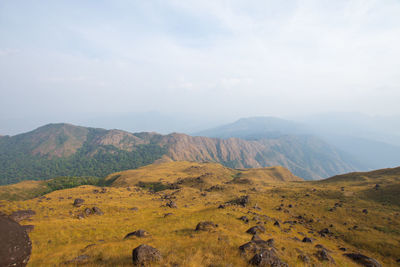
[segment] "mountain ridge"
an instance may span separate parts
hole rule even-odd
[[[332,147],[317,138],[309,136],[290,136],[286,135],[269,139],[255,140],[246,140],[238,138],[230,138],[226,139],[192,136],[180,133],[174,133],[163,135],[153,132],[131,133],[117,129],[109,130],[79,126],[63,123],[59,124],[49,124],[38,128],[30,132],[0,139],[0,176],[0,180],[4,178],[6,173],[8,180],[43,179],[66,175],[81,176],[104,176],[112,172],[135,168],[168,158],[175,161],[202,161],[218,162],[232,168],[259,168],[279,165],[289,169],[296,175],[306,179],[318,179],[338,174],[357,170],[356,164],[348,163],[345,158]],[[43,167],[45,171],[40,172]]]

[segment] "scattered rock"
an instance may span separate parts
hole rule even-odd
[[[265,266],[282,267],[286,267],[288,266],[285,262],[281,261],[274,251],[272,250],[264,249],[259,253],[255,254],[253,258],[248,262],[251,264],[257,266]]]
[[[348,253],[343,255],[351,259],[361,265],[368,267],[381,267],[381,264],[380,264],[374,259],[358,253]]]
[[[86,216],[90,216],[92,214],[92,210],[89,208],[85,208],[84,213]]]
[[[177,202],[171,201],[167,203],[166,206],[172,208],[178,208],[176,203]]]
[[[160,251],[148,245],[144,244],[143,244],[133,249],[132,254],[133,265],[137,265],[146,266],[153,262],[157,262],[161,260],[162,258]]]
[[[30,209],[28,210],[21,210],[13,212],[9,217],[13,220],[17,222],[19,222],[23,220],[29,219],[31,217],[36,214],[36,212]]]
[[[222,204],[221,203],[218,207],[218,209],[225,209],[226,207],[226,205]]]
[[[78,219],[84,219],[84,214],[83,213],[79,213],[77,216]]]
[[[103,215],[104,214],[99,208],[95,206],[95,207],[92,208],[92,210],[93,214],[98,215]]]
[[[249,219],[245,216],[243,216],[238,219],[244,222],[247,223],[249,222]]]
[[[138,208],[136,207],[134,207],[129,209],[132,211],[138,211]]]
[[[310,261],[310,259],[307,255],[301,254],[299,256],[298,254],[298,259],[303,262],[305,263],[309,263]]]
[[[302,241],[304,243],[312,243],[312,240],[310,238],[306,237],[304,237]]]
[[[324,236],[328,235],[332,234],[330,230],[327,228],[326,228],[322,229],[322,230],[318,232],[322,237],[326,237]]]
[[[167,217],[173,215],[173,213],[168,213],[164,214],[164,217]]]
[[[253,236],[251,240],[254,241],[258,240],[262,240],[262,238],[257,234],[253,235]]]
[[[258,233],[265,233],[266,229],[262,226],[260,225],[256,225],[258,226],[254,226],[248,229],[246,232],[247,233],[254,235]]]
[[[31,242],[27,233],[23,227],[13,220],[5,216],[0,216],[0,266],[26,266],[29,260],[31,253],[32,246]]]
[[[339,250],[344,251],[348,250],[344,247],[340,247]]]
[[[280,227],[280,223],[277,221],[275,221],[273,225],[279,227]]]
[[[378,190],[380,187],[379,183],[378,185],[377,183],[374,187],[375,190]]]
[[[214,222],[208,221],[202,221],[204,222],[199,222],[196,227],[195,230],[198,231],[209,231],[214,229],[219,226],[218,225],[213,223]]]
[[[323,245],[319,244],[315,245],[315,248],[324,250],[328,252],[332,252],[330,250],[326,249]]]
[[[239,249],[241,252],[242,253],[258,253],[262,251],[264,249],[273,248],[275,244],[274,239],[269,239],[265,241],[263,240],[253,240],[244,244],[239,247]]]
[[[74,200],[73,206],[78,207],[82,206],[84,202],[84,200],[79,198],[78,198]]]
[[[367,209],[363,209],[362,211],[364,214],[368,214],[368,210]]]
[[[323,249],[318,250],[315,254],[314,254],[320,262],[321,261],[327,261],[333,263],[335,263],[334,259],[328,254],[327,250]]]
[[[148,237],[150,235],[147,231],[140,229],[138,230],[137,230],[133,232],[127,234],[124,238],[125,239],[127,239],[134,236],[139,237]]]
[[[243,196],[242,196],[236,199],[229,201],[228,204],[239,205],[243,207],[246,207],[247,204],[249,204],[249,196],[247,195]]]

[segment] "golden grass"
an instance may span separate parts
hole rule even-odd
[[[74,266],[74,264],[62,264],[80,255],[88,255],[89,259],[84,266],[131,266],[131,254],[133,249],[142,243],[157,247],[164,256],[160,266],[211,266],[246,266],[249,259],[240,255],[238,247],[252,239],[245,231],[256,224],[253,212],[262,217],[261,222],[265,223],[266,233],[259,235],[264,239],[274,238],[279,257],[291,266],[303,266],[297,257],[300,250],[311,258],[312,263],[322,266],[331,266],[319,263],[313,255],[317,250],[314,245],[321,244],[330,250],[337,266],[359,266],[343,256],[338,247],[346,247],[349,252],[359,252],[376,259],[385,266],[396,266],[395,260],[400,257],[400,218],[398,205],[390,205],[359,197],[366,190],[375,184],[353,185],[345,184],[345,191],[341,191],[342,183],[293,182],[284,183],[271,181],[254,189],[254,185],[229,183],[220,191],[205,192],[198,188],[185,186],[177,190],[167,190],[154,193],[135,187],[109,187],[104,194],[94,192],[95,186],[83,186],[76,188],[56,191],[46,195],[50,200],[36,198],[24,201],[2,201],[0,211],[7,213],[17,210],[30,208],[38,212],[30,221],[26,221],[22,224],[34,224],[35,228],[30,234],[33,244],[33,252],[28,266]],[[169,182],[188,173],[191,166],[203,166],[198,164],[179,163],[175,174],[163,177],[158,175],[165,172],[161,166],[159,170],[148,174],[149,179],[163,178]],[[224,209],[217,209],[218,205],[242,195],[250,195],[250,204],[246,207],[228,206]],[[194,232],[197,222],[208,220],[218,224],[218,228],[211,232]],[[95,215],[80,220],[75,217],[85,208],[97,206],[105,213],[101,216]],[[151,237],[122,240],[126,234],[139,229],[144,229],[150,233]],[[162,197],[167,194],[175,196],[178,209],[173,209],[163,206],[166,202]],[[300,215],[308,219],[313,219],[313,223],[289,225],[283,222],[296,219]],[[330,228],[335,235],[331,237],[320,237],[317,232],[323,228]],[[217,175],[227,175],[215,182],[220,184],[229,179],[233,179],[229,168]],[[77,208],[72,206],[73,200],[79,197],[85,200],[83,207]],[[301,239],[306,236],[316,239],[312,244],[295,241],[294,237]],[[329,211],[339,200],[344,204],[333,212]],[[237,219],[241,216],[247,216],[251,221],[247,224]],[[281,223],[280,229],[272,224],[278,219]],[[133,181],[127,176],[125,182],[129,184]],[[283,203],[282,212],[275,209]],[[199,175],[193,167],[193,172],[189,175]],[[348,230],[355,225],[359,227],[355,230]],[[362,209],[368,209],[368,214],[362,213]],[[256,203],[261,210],[252,208]],[[163,217],[167,213],[174,213],[170,216]],[[137,206],[137,211],[129,210]]]

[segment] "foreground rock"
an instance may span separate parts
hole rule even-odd
[[[202,221],[204,222],[199,222],[197,225],[195,230],[198,231],[209,231],[214,229],[219,226],[218,225],[213,223],[214,222],[208,221]]]
[[[253,258],[248,262],[251,264],[256,266],[260,266],[271,267],[269,266],[278,267],[288,267],[288,265],[284,262],[280,260],[280,259],[273,250],[264,249],[259,253],[255,254]]]
[[[0,266],[26,266],[29,260],[31,253],[32,245],[28,235],[23,227],[16,222],[9,218],[5,216],[0,216]]]
[[[135,265],[146,266],[152,263],[153,262],[157,262],[161,260],[162,258],[160,251],[148,245],[144,244],[142,244],[134,249],[132,252],[132,256],[133,264]]]
[[[368,267],[381,267],[381,265],[374,259],[358,253],[348,253],[343,255],[351,259],[361,265]]]
[[[28,209],[30,210],[21,210],[13,212],[9,217],[13,220],[17,222],[19,222],[28,219],[36,214],[36,212],[32,210]]]

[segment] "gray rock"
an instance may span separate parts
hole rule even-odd
[[[143,266],[147,266],[152,263],[155,262],[159,262],[162,258],[160,251],[157,249],[145,244],[143,244],[133,249],[132,254],[132,258],[134,266],[135,265]]]

